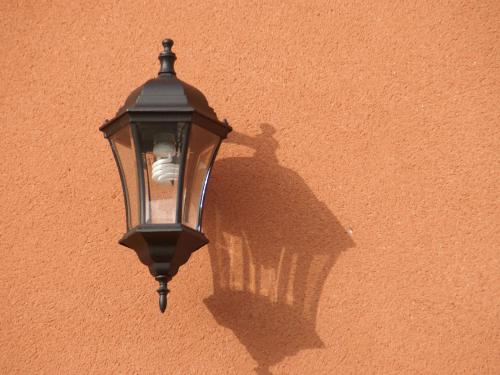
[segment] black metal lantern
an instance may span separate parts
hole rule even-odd
[[[158,290],[160,310],[165,312],[167,301],[167,284],[189,258],[190,254],[209,242],[201,230],[202,213],[206,188],[211,169],[221,142],[232,129],[226,121],[220,122],[202,92],[178,79],[174,70],[175,55],[171,49],[173,41],[167,38],[163,42],[164,50],[159,56],[161,67],[157,78],[150,80],[132,92],[113,119],[104,123],[100,128],[110,143],[120,174],[124,196],[126,212],[127,231],[119,243],[136,251],[141,262],[147,266],[160,285]]]

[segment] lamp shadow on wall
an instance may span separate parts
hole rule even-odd
[[[273,136],[275,130],[270,124],[261,124],[261,134],[253,137],[238,133],[230,135],[228,142],[248,147],[256,151],[253,156],[228,158],[217,161],[211,178],[204,221],[206,225],[204,229],[211,241],[208,247],[213,275],[214,294],[203,301],[218,323],[232,331],[257,363],[256,374],[271,374],[270,367],[301,350],[325,347],[316,330],[316,317],[320,298],[325,281],[340,252],[355,245],[339,222],[324,203],[318,200],[302,178],[296,172],[280,165],[276,154],[279,144]]]

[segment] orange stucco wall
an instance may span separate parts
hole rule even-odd
[[[286,374],[500,374],[498,189],[499,179],[499,1],[400,2],[386,1],[127,1],[4,1],[0,10],[0,151],[0,224],[0,370],[1,374]],[[204,228],[212,244],[193,255],[170,285],[169,306],[165,315],[158,313],[156,283],[134,253],[116,244],[125,227],[119,178],[108,146],[97,128],[105,118],[110,118],[130,91],[158,72],[157,55],[164,37],[174,38],[178,76],[201,89],[221,118],[227,118],[235,130],[221,150],[209,190]]]

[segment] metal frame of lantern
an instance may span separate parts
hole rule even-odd
[[[132,92],[114,118],[104,123],[100,128],[110,143],[119,171],[124,195],[127,225],[127,231],[123,236],[119,243],[136,251],[141,262],[147,266],[160,285],[158,290],[160,310],[164,313],[167,303],[167,284],[178,271],[179,267],[188,261],[190,254],[209,242],[201,230],[201,223],[205,194],[209,176],[221,142],[232,129],[225,120],[220,122],[215,113],[201,92],[177,78],[174,68],[176,57],[171,49],[173,42],[170,38],[163,41],[164,51],[159,54],[160,70],[157,78],[150,80]],[[178,176],[175,207],[175,220],[170,223],[148,223],[148,208],[151,217],[151,195],[148,191],[151,181],[144,174],[148,169],[146,165],[145,148],[151,147],[151,141],[141,139],[148,125],[152,127],[151,134],[163,132],[172,133],[180,147],[178,158]],[[188,152],[194,139],[193,127],[198,127],[207,131],[219,138],[213,150],[202,182],[197,210],[196,226],[192,227],[183,223],[186,197],[191,195],[191,191],[187,191],[188,185],[185,179],[188,160]],[[135,166],[136,170],[138,209],[135,226],[132,216],[130,186],[116,145],[112,137],[127,126],[130,127],[131,146],[135,151]],[[180,133],[178,126],[182,126]]]

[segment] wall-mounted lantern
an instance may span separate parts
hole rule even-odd
[[[189,258],[191,253],[208,243],[201,226],[205,192],[211,169],[221,142],[232,129],[226,121],[220,122],[202,92],[178,79],[174,70],[175,55],[171,49],[174,41],[167,39],[163,41],[164,51],[159,54],[160,70],[157,78],[150,80],[132,92],[113,119],[105,122],[100,129],[109,141],[119,170],[125,201],[127,231],[119,243],[136,251],[141,262],[147,266],[160,285],[158,290],[160,310],[164,313],[167,303],[167,284]]]

